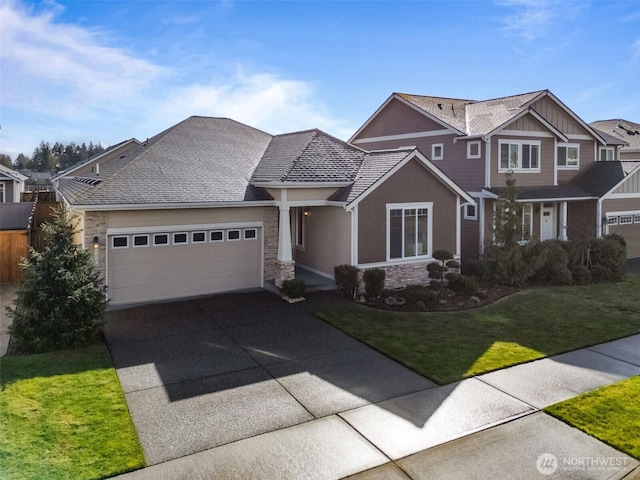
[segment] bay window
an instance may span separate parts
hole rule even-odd
[[[540,172],[540,141],[503,140],[499,140],[499,147],[500,156],[499,163],[499,172],[513,171],[536,172]]]
[[[387,245],[387,260],[393,260],[429,256],[431,252],[432,228],[432,202],[422,204],[391,204],[387,206],[387,228],[388,232]]]

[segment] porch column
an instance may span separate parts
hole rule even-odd
[[[277,259],[275,265],[275,285],[280,288],[285,280],[291,279],[295,277],[295,270],[292,255],[291,229],[290,224],[290,206],[279,205],[279,222]]]
[[[559,230],[560,228],[559,235],[559,240],[564,241],[568,240],[567,231],[567,203],[568,202],[564,201],[559,203]]]

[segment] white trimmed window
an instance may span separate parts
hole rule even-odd
[[[243,233],[244,237],[243,236],[244,240],[253,240],[257,239],[257,229],[253,228],[248,228],[250,229],[244,229]]]
[[[520,237],[520,243],[526,243],[533,237],[533,204],[527,203],[529,204],[522,204],[518,205],[518,210],[517,215],[521,220],[522,233]],[[503,222],[502,210],[500,206],[494,203],[494,229],[501,222]]]
[[[173,234],[173,243],[174,245],[179,244],[187,244],[188,242],[188,236],[186,232],[178,232]]]
[[[202,243],[206,243],[206,233],[203,231],[199,231],[197,232],[192,232],[191,235],[191,242],[194,244]]]
[[[291,228],[293,244],[293,247],[304,248],[305,226],[305,213],[307,213],[303,207],[293,207],[291,214]]]
[[[210,236],[210,242],[216,243],[217,242],[223,242],[224,240],[224,231],[220,230],[214,230],[216,231],[211,231],[209,232]]]
[[[431,160],[442,160],[444,155],[443,151],[445,146],[441,143],[432,145]]]
[[[165,246],[169,244],[169,235],[166,233],[161,233],[159,234],[154,234],[153,237],[153,245],[156,246]]]
[[[129,248],[129,237],[127,236],[113,236],[111,244],[113,249]]]
[[[227,230],[227,240],[230,241],[237,241],[241,240],[240,230],[239,229],[236,229],[232,230]]]
[[[616,216],[610,216],[612,217],[608,217],[607,223],[609,224],[607,225],[617,225],[618,223],[618,217]]]
[[[614,148],[606,147],[602,147],[604,148],[600,148],[600,161],[614,161],[615,159],[615,152]]]
[[[559,143],[557,149],[557,165],[559,169],[579,169],[579,144],[573,144]]]
[[[633,222],[633,215],[621,215],[619,218],[619,223],[620,225],[627,224],[632,224]]]
[[[148,247],[149,245],[149,235],[134,235],[133,238],[133,246],[134,248],[139,247]]]
[[[640,224],[640,214],[635,214],[634,217],[634,223],[639,224]]]
[[[479,141],[470,141],[468,142],[467,143],[467,159],[472,159],[481,158],[481,142]]]
[[[504,140],[499,140],[499,172],[517,171],[524,172],[540,172],[540,149],[541,141]]]
[[[4,187],[4,182],[0,182],[0,203],[4,203],[5,202]]]
[[[432,202],[420,204],[387,204],[387,260],[395,260],[431,256],[432,234]]]
[[[477,220],[477,207],[475,203],[471,204],[468,203],[464,205],[464,219],[471,220]]]

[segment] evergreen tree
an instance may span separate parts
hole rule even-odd
[[[23,279],[17,293],[16,307],[7,311],[14,321],[10,329],[12,348],[21,353],[38,353],[61,349],[82,347],[94,341],[104,322],[103,318],[106,305],[106,289],[100,276],[95,270],[91,252],[81,248],[73,243],[75,217],[69,222],[62,207],[55,212],[53,220],[44,224],[43,229],[47,239],[47,245],[42,253],[31,249],[29,259],[24,262]]]
[[[494,222],[494,240],[497,245],[510,246],[517,244],[523,240],[522,208],[518,201],[519,190],[516,186],[516,180],[513,179],[510,173],[506,173],[506,187],[497,202],[497,207]]]

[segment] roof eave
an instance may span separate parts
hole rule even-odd
[[[243,201],[217,202],[194,202],[172,203],[150,203],[128,204],[75,204],[65,199],[65,203],[74,210],[83,211],[106,211],[129,210],[153,210],[166,209],[171,210],[180,209],[221,208],[230,207],[228,208],[263,206],[273,206],[275,201],[271,200]]]
[[[282,181],[276,182],[262,182],[251,182],[252,186],[264,188],[291,188],[295,189],[302,188],[336,188],[347,187],[353,184],[353,181],[344,181],[322,182],[323,181],[307,182]]]

